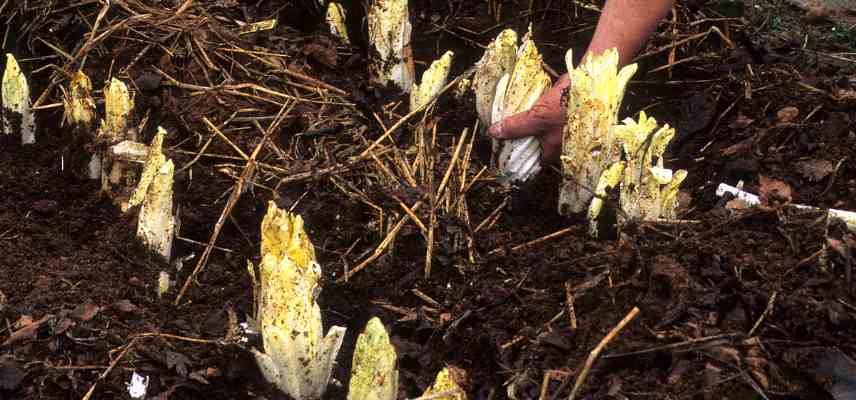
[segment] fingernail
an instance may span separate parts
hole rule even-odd
[[[490,136],[494,137],[495,138],[501,138],[502,136],[502,122],[497,122],[499,123],[494,124],[490,127],[488,132]]]

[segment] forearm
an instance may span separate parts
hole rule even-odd
[[[620,65],[625,65],[632,61],[644,44],[654,32],[660,21],[666,16],[673,5],[674,0],[606,0],[592,40],[587,51],[597,55],[610,48],[617,47],[620,57]]]

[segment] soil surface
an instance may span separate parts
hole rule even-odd
[[[62,125],[61,91],[49,82],[67,83],[55,69],[74,64],[45,43],[76,56],[102,6],[89,1],[68,10],[49,1],[42,10],[0,7],[0,16],[12,27],[4,51],[17,52],[32,83],[34,99],[46,92],[37,114],[37,144],[24,146],[8,135],[0,144],[0,399],[128,399],[127,383],[135,373],[148,378],[148,399],[285,399],[263,379],[248,349],[261,344],[258,335],[234,331],[253,314],[253,293],[246,263],[259,261],[259,227],[270,200],[304,217],[326,279],[320,297],[325,327],[340,325],[349,329],[326,398],[345,399],[355,338],[373,315],[385,322],[399,355],[400,399],[419,397],[445,365],[465,371],[462,383],[471,399],[567,399],[591,351],[636,306],[640,313],[612,339],[588,374],[578,398],[606,399],[834,399],[835,387],[856,381],[849,357],[856,357],[856,311],[851,258],[856,239],[842,221],[792,204],[856,211],[856,31],[780,0],[680,2],[641,55],[621,116],[632,116],[640,110],[678,129],[665,166],[689,171],[681,190],[680,220],[631,224],[601,240],[589,239],[583,217],[563,218],[556,213],[560,170],[548,167],[528,186],[509,196],[493,178],[489,140],[478,132],[472,93],[444,94],[426,120],[412,119],[384,143],[383,159],[350,161],[407,113],[405,97],[369,83],[362,7],[348,5],[352,46],[340,46],[317,25],[322,16],[309,0],[277,6],[206,0],[181,13],[182,2],[121,1],[106,14],[100,32],[116,32],[93,47],[84,68],[94,83],[99,112],[103,107],[102,83],[113,73],[133,84],[140,141],[149,142],[156,126],[167,128],[166,153],[176,164],[175,201],[181,222],[170,263],[146,251],[135,239],[137,209],[122,213],[97,182],[84,177],[87,154],[97,147],[93,135]],[[596,21],[598,4],[545,1],[418,1],[410,2],[418,73],[449,48],[456,53],[451,76],[458,76],[481,57],[482,49],[504,26],[523,32],[530,24],[547,66],[561,74],[566,49],[582,54]],[[409,178],[392,155],[411,161],[419,133],[430,139],[431,123],[437,126],[430,180],[417,171]],[[436,215],[413,206],[425,191],[435,190],[452,163],[449,197],[437,201]],[[765,201],[759,208],[715,194],[719,183],[739,184]],[[226,206],[250,154],[261,143],[257,166],[233,208]],[[279,17],[277,29],[237,37],[237,21],[256,21]],[[216,247],[176,306],[174,302],[216,230]],[[433,230],[430,277],[425,278],[426,235],[402,205]],[[367,260],[392,230],[396,237],[381,255],[344,280],[342,275]],[[162,298],[156,294],[160,272],[168,273],[174,284]],[[262,138],[281,108],[286,115],[264,143]],[[224,87],[249,81],[269,90]],[[463,136],[465,156],[453,156]],[[230,210],[220,229],[214,228],[226,208]]]

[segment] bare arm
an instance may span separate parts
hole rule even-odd
[[[655,30],[660,21],[666,16],[673,5],[674,0],[607,0],[598,23],[588,51],[598,55],[608,49],[614,47],[618,48],[621,66],[630,62]]]
[[[589,45],[588,52],[598,54],[609,48],[617,48],[620,57],[619,62],[622,66],[632,61],[659,24],[672,7],[674,0],[606,0],[592,40]],[[562,138],[562,129],[565,122],[564,111],[560,105],[563,92],[570,82],[566,73],[530,110],[507,118],[491,127],[488,133],[499,139],[511,139],[537,135],[542,145],[542,160],[547,161],[557,160]]]

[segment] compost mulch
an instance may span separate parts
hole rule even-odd
[[[641,110],[679,129],[665,166],[689,170],[681,192],[680,220],[632,224],[599,240],[588,238],[583,216],[560,217],[556,206],[561,175],[557,167],[545,168],[533,183],[509,195],[486,170],[465,192],[466,213],[423,209],[413,211],[426,225],[435,217],[430,277],[425,278],[426,235],[403,213],[427,187],[407,185],[392,159],[411,150],[413,132],[436,123],[436,182],[452,163],[450,186],[462,175],[470,182],[490,159],[490,142],[475,125],[472,94],[446,93],[426,118],[414,117],[377,147],[387,151],[374,159],[357,157],[407,113],[397,103],[405,98],[368,82],[360,6],[351,6],[353,46],[339,46],[313,22],[320,18],[311,1],[281,6],[221,2],[116,2],[100,23],[112,36],[93,43],[85,68],[98,89],[112,70],[135,85],[138,114],[149,116],[140,137],[148,142],[156,125],[167,127],[166,155],[176,161],[176,199],[181,224],[170,264],[147,252],[135,239],[136,209],[122,213],[96,183],[82,176],[91,139],[62,125],[61,93],[51,81],[66,85],[61,69],[74,64],[45,45],[48,41],[75,56],[103,5],[81,1],[70,14],[52,2],[45,10],[0,10],[7,23],[34,18],[11,32],[7,46],[34,58],[21,63],[32,76],[34,99],[44,92],[36,145],[22,146],[15,137],[1,137],[0,166],[0,399],[128,398],[126,385],[134,372],[148,378],[148,399],[286,399],[263,379],[248,351],[260,338],[235,328],[252,316],[252,286],[246,265],[259,259],[259,227],[270,200],[303,216],[326,277],[320,300],[326,326],[339,325],[349,329],[326,399],[345,399],[355,338],[372,316],[381,317],[399,354],[400,398],[417,398],[445,365],[465,371],[464,385],[471,399],[566,399],[592,350],[635,307],[640,312],[605,348],[583,384],[581,398],[649,399],[833,399],[829,370],[846,371],[835,354],[856,355],[856,298],[851,276],[854,239],[844,226],[821,211],[794,208],[791,203],[856,211],[855,147],[856,30],[811,18],[788,2],[754,0],[733,16],[733,2],[681,1],[643,52],[622,116]],[[426,63],[451,48],[456,54],[454,77],[480,58],[481,48],[504,26],[522,31],[531,23],[548,67],[562,73],[565,48],[584,49],[597,14],[575,2],[440,2],[412,1],[415,59]],[[233,147],[250,154],[282,110],[286,116],[271,135],[232,209],[230,199],[247,161]],[[745,191],[764,194],[765,205],[755,208],[715,193],[719,183],[742,183]],[[234,20],[260,20],[279,16],[278,30],[235,36]],[[477,135],[464,171],[452,161],[462,134]],[[357,272],[351,270],[369,257],[400,217],[405,221],[388,248]],[[221,214],[225,216],[210,257],[192,278]],[[175,284],[161,299],[156,290],[160,271],[168,272]],[[247,81],[274,90],[239,93]]]

